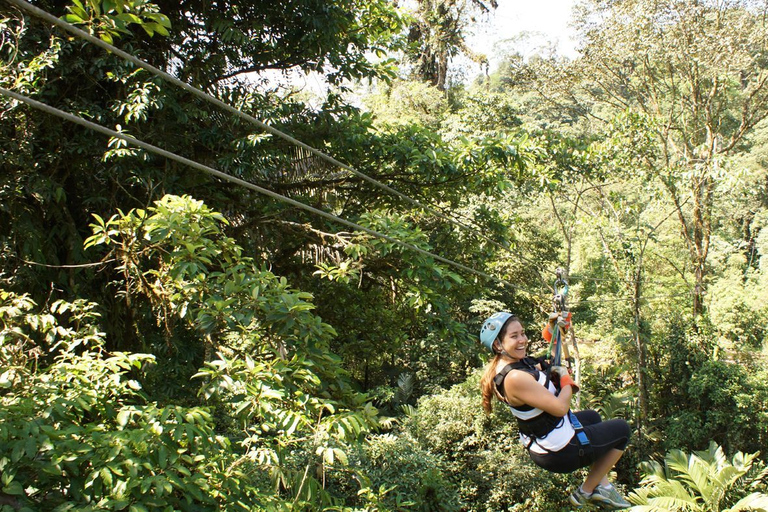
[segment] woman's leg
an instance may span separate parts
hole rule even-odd
[[[631,432],[629,425],[626,421],[616,419],[584,426],[584,430],[588,437],[596,458],[592,465],[585,481],[582,485],[582,490],[587,493],[593,492],[596,486],[601,484],[605,486],[609,484],[607,475],[621,457],[628,442]]]
[[[591,465],[587,478],[581,487],[584,492],[588,493],[592,493],[599,484],[606,486],[610,483],[606,477],[609,472],[616,464],[623,454],[623,450],[612,449]]]
[[[577,508],[581,508],[590,502],[605,507],[609,507],[613,509],[623,509],[631,506],[608,481],[607,475],[622,456],[631,435],[631,430],[628,423],[621,419],[615,419],[602,422],[598,414],[594,411],[583,411],[575,413],[583,429],[589,440],[590,448],[588,459],[592,461],[588,475],[583,484],[569,495],[569,501]]]

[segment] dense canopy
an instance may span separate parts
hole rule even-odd
[[[528,328],[531,352],[546,352],[539,330],[551,311],[558,268],[569,283],[565,306],[572,312],[571,364],[580,383],[579,406],[628,420],[634,431],[630,448],[616,469],[618,482],[638,510],[760,510],[768,508],[768,371],[765,364],[768,317],[768,20],[763,4],[740,0],[716,3],[669,0],[580,1],[572,14],[580,38],[577,57],[509,51],[497,69],[486,70],[488,60],[468,46],[473,25],[495,15],[496,1],[293,0],[280,2],[227,2],[120,0],[35,0],[32,4],[241,111],[240,117],[40,18],[21,0],[0,1],[0,87],[163,149],[175,159],[87,129],[0,93],[0,511],[130,510],[331,510],[556,511],[568,508],[567,489],[583,476],[547,474],[528,461],[509,411],[482,412],[479,379],[487,354],[477,340],[481,321],[496,311],[514,311]],[[256,186],[249,189],[184,164],[184,158]],[[249,116],[286,135],[278,136],[248,121]]]

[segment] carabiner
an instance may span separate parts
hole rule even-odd
[[[565,272],[563,268],[558,268],[556,271],[557,278],[554,283],[553,288],[554,293],[553,298],[553,303],[556,312],[567,311],[565,299],[569,289],[568,283],[562,276]]]

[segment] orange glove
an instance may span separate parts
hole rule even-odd
[[[580,388],[575,383],[571,377],[569,376],[571,375],[560,376],[560,388],[562,389],[566,386],[570,385],[572,387],[572,391],[574,394],[578,392]]]
[[[551,377],[554,383],[562,390],[566,385],[570,385],[572,388],[572,392],[576,393],[580,388],[576,385],[571,376],[568,368],[561,366],[551,366]]]
[[[542,331],[542,337],[547,341],[552,341],[554,336],[553,335],[556,324],[563,329],[564,332],[567,332],[571,325],[571,312],[565,312],[564,314],[556,313],[552,313],[549,318],[548,322],[544,327]]]

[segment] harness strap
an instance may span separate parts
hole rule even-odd
[[[569,410],[568,414],[572,425],[575,431],[575,434],[581,446],[580,455],[583,456],[585,451],[585,447],[589,446],[590,442],[584,431],[583,425],[580,422],[574,413]]]
[[[493,380],[497,390],[500,395],[505,398],[504,388],[503,384],[505,379],[507,375],[513,368],[514,364],[508,364],[498,373],[495,376]]]
[[[497,390],[501,397],[506,398],[503,382],[510,371],[515,370],[522,370],[534,376],[538,381],[538,374],[541,372],[534,366],[541,363],[543,368],[544,363],[540,362],[533,358],[527,357],[520,361],[506,365],[502,370],[497,373],[493,380]],[[550,382],[550,377],[547,371],[545,374],[546,381],[543,385],[547,390]]]
[[[515,369],[533,371],[540,373],[534,366],[537,362],[534,358],[525,358],[524,360],[506,365],[494,378],[494,383],[499,394],[505,398],[504,387],[504,381],[509,372]],[[584,431],[584,427],[573,412],[569,410],[568,415],[570,421],[574,429],[577,438],[581,446],[580,455],[584,454],[585,447],[590,445],[589,439]],[[525,448],[529,450],[532,445],[538,438],[534,435],[528,434],[531,440]],[[548,389],[550,379],[548,373],[545,373],[546,380],[544,387]]]

